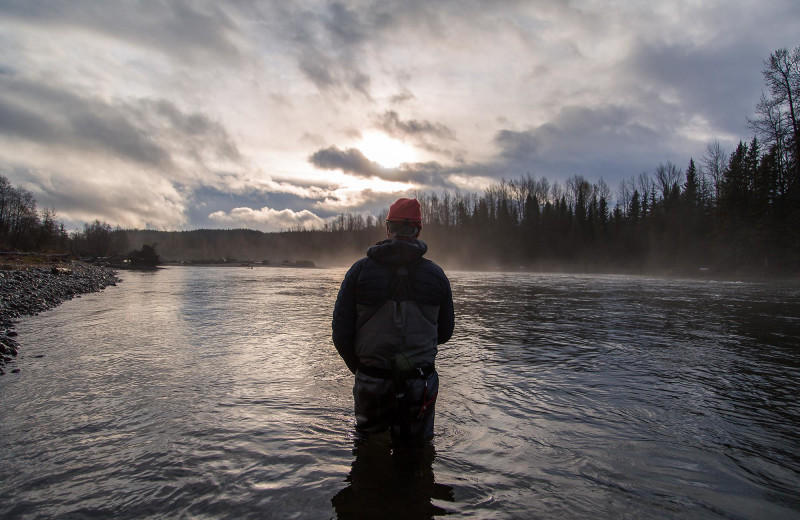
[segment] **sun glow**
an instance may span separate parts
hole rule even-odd
[[[385,134],[377,132],[370,132],[364,134],[361,140],[357,143],[356,147],[369,159],[377,163],[385,168],[394,168],[399,166],[403,163],[408,163],[418,161],[417,151],[411,146],[399,140],[390,137]]]

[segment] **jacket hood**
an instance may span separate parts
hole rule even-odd
[[[419,260],[427,251],[427,245],[418,239],[407,241],[395,239],[388,239],[377,243],[369,248],[366,255],[380,264],[389,265],[405,265],[413,263]]]

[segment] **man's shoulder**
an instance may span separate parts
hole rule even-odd
[[[444,270],[437,263],[432,260],[423,257],[421,262],[425,267],[425,268],[438,273],[445,277]]]
[[[441,267],[433,261],[428,259],[423,258],[417,267],[417,271],[426,275],[437,279],[441,281],[449,282],[448,278]]]
[[[386,266],[378,262],[373,258],[366,256],[356,261],[351,267],[346,276],[346,278],[351,279],[359,284],[371,283],[376,279],[383,277],[387,268]]]
[[[352,264],[350,269],[353,269],[358,267],[364,264],[364,262],[368,260],[369,258],[365,256],[357,260]]]
[[[352,278],[358,277],[360,273],[363,269],[363,265],[368,258],[364,257],[353,263],[346,273],[344,279],[345,282],[347,282]]]

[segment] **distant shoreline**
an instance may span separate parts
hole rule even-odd
[[[237,261],[231,262],[179,262],[169,261],[167,262],[161,262],[158,266],[171,267],[169,266],[186,267],[224,267],[267,268],[273,267],[276,268],[289,268],[312,269],[317,269],[321,268],[310,261],[304,262],[300,262],[293,264],[280,263],[276,264],[265,264],[258,262]]]
[[[600,269],[594,270],[582,268],[551,268],[527,268],[507,268],[483,269],[446,269],[447,272],[454,271],[500,273],[508,274],[519,273],[552,275],[593,276],[631,276],[647,278],[692,280],[697,282],[704,281],[759,283],[763,282],[776,283],[781,282],[795,285],[800,284],[800,277],[783,274],[757,274],[742,272],[714,271],[664,270],[628,270]]]
[[[771,283],[782,282],[794,285],[800,284],[800,277],[783,274],[768,275],[743,272],[731,272],[711,269],[693,270],[681,269],[671,270],[655,270],[591,269],[584,266],[520,266],[516,268],[506,266],[484,267],[458,267],[441,265],[446,272],[500,273],[507,274],[523,273],[527,274],[597,276],[635,276],[649,278],[672,279],[682,279],[700,281],[746,282],[750,283],[767,282]],[[308,269],[347,269],[352,264],[330,265],[322,265],[264,264],[257,262],[197,262],[161,262],[160,267],[212,267],[235,268],[285,268]]]
[[[113,269],[93,265],[78,261],[35,264],[21,264],[7,263],[0,266],[0,375],[4,375],[7,371],[14,373],[21,371],[14,361],[20,350],[14,325],[19,317],[31,316],[55,307],[64,302],[82,294],[100,291],[121,281]]]

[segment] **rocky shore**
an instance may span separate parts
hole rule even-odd
[[[113,270],[76,261],[72,262],[35,266],[20,266],[8,265],[0,267],[0,375],[4,375],[7,369],[14,373],[21,369],[12,366],[19,349],[14,323],[18,317],[36,315],[78,295],[99,291],[120,281]]]

